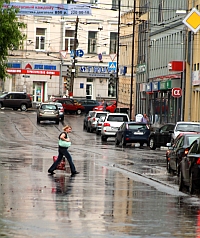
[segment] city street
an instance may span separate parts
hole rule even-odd
[[[107,142],[101,142],[101,136],[83,131],[83,121],[84,115],[65,115],[65,120],[57,125],[53,122],[43,122],[36,124],[36,111],[32,110],[25,112],[1,109],[0,115],[0,236],[17,238],[30,237],[68,237],[75,238],[114,237],[119,238],[138,237],[200,237],[200,199],[198,195],[189,196],[186,188],[184,193],[178,191],[178,184],[176,176],[167,174],[166,167],[165,150],[151,150],[147,147],[139,148],[132,145],[125,148],[115,146],[114,139],[109,138]],[[57,154],[58,137],[63,127],[68,124],[72,126],[72,132],[70,136],[72,144],[69,150],[72,156],[76,169],[81,173],[71,178],[68,163],[66,171],[56,170],[54,176],[48,175],[47,171],[53,161],[53,156]]]

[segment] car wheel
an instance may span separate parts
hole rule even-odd
[[[119,145],[120,143],[117,138],[116,136],[115,138],[115,145]]]
[[[56,124],[59,124],[59,120],[60,119],[56,120]]]
[[[79,109],[77,111],[78,116],[79,115],[83,112]]]
[[[96,135],[100,135],[100,134],[99,130],[96,130]]]
[[[170,173],[171,173],[171,169],[170,164],[168,158],[167,159],[167,172]]]
[[[193,173],[190,174],[189,183],[189,193],[192,194],[194,193],[194,184],[193,177]]]
[[[2,105],[4,104],[0,103],[0,109],[4,106]]]
[[[64,115],[62,118],[61,116],[61,121],[65,120],[64,119]]]
[[[91,127],[87,126],[87,132],[90,132],[90,128]]]
[[[156,148],[155,139],[152,137],[151,136],[149,143],[149,145],[150,149],[155,150]]]
[[[21,105],[20,107],[21,111],[26,111],[27,109],[27,105],[25,104],[21,104]]]
[[[182,174],[182,172],[180,169],[179,176],[179,191],[182,191],[184,186]]]
[[[122,146],[126,146],[126,140],[125,142],[124,137],[122,137]]]
[[[38,117],[37,119],[37,123],[39,124],[40,123],[40,119]]]
[[[101,141],[107,141],[107,137],[105,136],[101,136]]]

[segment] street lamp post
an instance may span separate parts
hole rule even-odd
[[[130,113],[129,117],[130,115],[130,121],[132,118],[132,102],[133,86],[133,76],[134,70],[133,72],[134,64],[134,55],[135,39],[134,41],[135,37],[135,19],[136,21],[135,17],[136,5],[136,0],[134,0],[133,16],[133,25],[132,40],[132,55],[131,76],[130,92],[130,108],[129,113],[130,111],[129,115]]]

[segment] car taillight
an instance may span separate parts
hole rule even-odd
[[[184,152],[185,155],[187,155],[189,150],[187,147]]]
[[[110,127],[110,123],[104,123],[104,127],[107,127],[105,126]]]
[[[95,118],[93,118],[93,121],[95,121]]]
[[[92,117],[88,117],[88,121],[90,118]]]
[[[200,165],[200,158],[198,158],[196,162],[197,165]]]
[[[32,98],[30,94],[27,94],[27,95],[32,102]]]

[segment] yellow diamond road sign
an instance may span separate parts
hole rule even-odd
[[[183,23],[195,33],[200,29],[200,12],[195,8],[193,8],[183,21]]]

